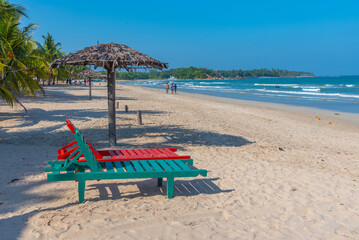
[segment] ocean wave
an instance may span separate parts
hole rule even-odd
[[[327,97],[336,97],[351,98],[355,98],[359,99],[359,95],[344,94],[336,93],[327,93],[309,92],[303,92],[285,91],[267,90],[260,89],[256,89],[257,91],[266,92],[278,93],[282,94],[285,93],[289,94],[306,95],[311,95]]]
[[[302,88],[303,91],[315,92],[319,92],[320,90],[320,88]]]
[[[281,86],[294,87],[298,86],[299,88],[299,85],[297,84],[268,84],[254,83],[255,86]]]
[[[350,84],[346,85],[346,87],[354,87],[354,85],[353,84]]]
[[[215,84],[219,85],[217,84],[222,84],[220,85],[225,84],[227,83],[223,82],[212,82],[208,81],[210,82],[200,82],[199,84],[211,85]]]

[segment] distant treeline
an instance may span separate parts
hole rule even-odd
[[[181,68],[159,71],[153,70],[149,72],[117,72],[117,79],[125,80],[144,79],[168,79],[172,76],[178,79],[219,79],[228,78],[232,79],[245,78],[270,77],[284,77],[307,76],[313,76],[313,74],[308,72],[296,71],[283,70],[277,69],[270,69],[262,68],[264,69],[244,70],[217,70],[217,71],[205,68],[187,67],[189,68]]]

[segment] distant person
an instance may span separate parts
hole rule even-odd
[[[175,82],[174,87],[175,95],[177,91],[177,86]]]
[[[264,90],[267,90],[267,87],[264,87]]]
[[[171,91],[173,95],[174,90],[174,86],[172,82],[171,85]]]
[[[165,87],[166,89],[166,94],[168,94],[169,86],[168,82],[167,82]]]

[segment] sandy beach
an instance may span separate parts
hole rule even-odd
[[[83,86],[45,86],[46,96],[22,98],[22,103],[29,109],[27,114],[19,107],[12,108],[0,102],[0,239],[203,239],[359,239],[359,114],[337,113],[329,111],[285,105],[218,98],[189,93],[167,94],[160,90],[129,86],[117,85],[117,100],[121,102],[117,113],[117,126],[118,148],[178,147],[178,154],[192,156],[196,168],[208,169],[208,177],[176,179],[173,199],[166,199],[166,187],[157,187],[155,179],[91,181],[86,184],[85,204],[78,205],[77,182],[47,182],[44,170],[48,161],[56,159],[57,149],[74,140],[64,122],[68,117],[98,149],[108,148],[107,91],[106,86],[93,86],[93,101],[88,101],[88,88]],[[136,113],[138,109],[142,111],[143,125],[136,125]],[[124,105],[128,105],[130,112],[124,113]]]

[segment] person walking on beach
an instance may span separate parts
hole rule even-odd
[[[177,91],[177,86],[175,82],[174,87],[175,95]]]
[[[171,91],[173,95],[174,87],[173,83],[172,82],[171,85]]]
[[[166,94],[168,94],[169,85],[167,81],[165,88],[166,88]]]

